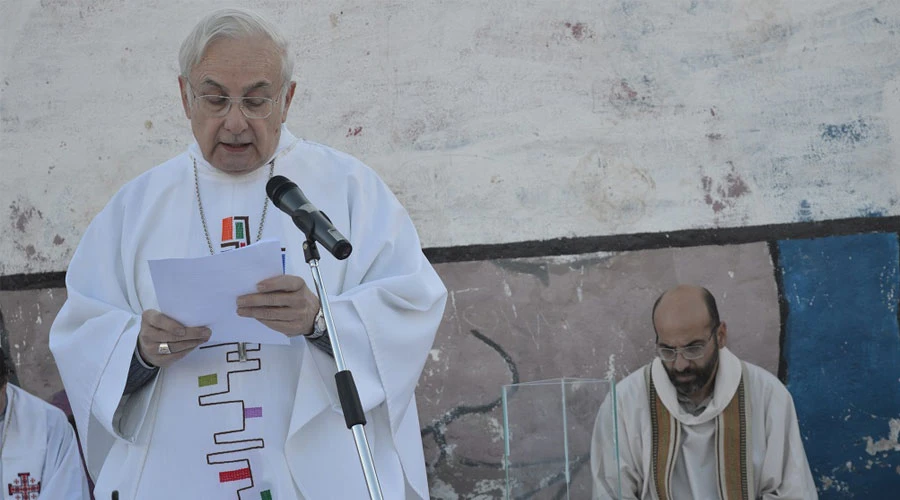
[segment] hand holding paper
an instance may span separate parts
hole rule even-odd
[[[282,275],[262,281],[257,286],[259,293],[252,294],[239,297],[237,303],[239,316],[255,318],[270,328],[291,337],[311,333],[319,304],[317,296],[307,287],[305,281],[298,276]]]
[[[142,315],[140,332],[138,338],[138,347],[141,358],[151,365],[158,367],[166,367],[188,355],[194,349],[209,340],[211,333],[207,327],[186,327],[173,319],[158,311],[150,309],[144,311]],[[165,352],[159,349],[162,345],[166,346]]]
[[[259,292],[256,285],[267,279],[283,275],[280,244],[273,240],[264,240],[257,243],[238,249],[209,256],[196,258],[155,260],[149,262],[150,270],[161,312],[188,327],[207,326],[212,332],[210,343],[245,342],[275,344],[289,344],[288,337],[253,318],[239,316],[237,312],[238,297]]]

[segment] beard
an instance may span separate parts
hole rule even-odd
[[[683,396],[690,397],[695,395],[704,388],[716,372],[719,356],[719,350],[717,340],[716,343],[714,353],[706,364],[699,366],[690,366],[682,371],[676,371],[673,366],[671,368],[664,363],[663,364],[669,378],[678,393]]]

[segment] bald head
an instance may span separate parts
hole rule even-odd
[[[720,320],[715,298],[706,288],[693,285],[680,285],[663,292],[655,302],[652,311],[652,321],[655,333],[659,337],[660,330],[681,329],[706,326],[712,327],[718,324]]]
[[[689,285],[680,285],[665,292],[660,296],[653,308],[652,319],[657,336],[656,341],[662,364],[678,393],[689,398],[696,404],[702,401],[711,394],[715,383],[719,357],[719,349],[724,348],[727,334],[727,327],[724,322],[720,322],[715,300],[710,292],[705,288]]]

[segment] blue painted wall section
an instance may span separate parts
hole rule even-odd
[[[779,262],[787,308],[783,351],[787,366],[787,385],[795,400],[807,454],[822,499],[863,498],[888,498],[883,495],[900,489],[900,447],[897,443],[897,434],[900,429],[900,335],[897,312],[900,269],[897,233],[779,241]]]

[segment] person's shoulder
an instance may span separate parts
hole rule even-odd
[[[616,383],[615,388],[617,396],[620,401],[627,401],[634,399],[644,400],[647,396],[647,388],[646,371],[650,365],[649,364],[641,366]]]
[[[776,397],[779,398],[791,398],[789,391],[779,379],[767,369],[746,361],[742,361],[751,387],[758,393],[763,394],[768,398]]]
[[[636,384],[646,384],[645,371],[649,368],[650,364],[645,364],[636,369],[620,380],[617,384],[617,386],[625,386],[632,387]]]
[[[65,413],[59,408],[30,393],[23,388],[10,384],[10,387],[16,394],[17,403],[35,418],[42,412],[46,417],[49,425],[64,422],[68,424],[68,419]]]
[[[164,190],[168,184],[175,185],[179,183],[181,174],[185,172],[186,159],[189,155],[186,151],[172,158],[147,170],[123,184],[112,197],[109,204],[115,204],[136,195],[149,189],[159,189]]]
[[[364,166],[363,162],[349,153],[342,151],[331,146],[306,139],[299,138],[294,148],[295,152],[303,155],[314,156],[328,159],[334,162],[344,163],[354,165]]]
[[[124,184],[122,189],[133,189],[163,180],[172,182],[176,182],[177,174],[183,173],[189,155],[186,151],[161,163],[145,171]]]
[[[762,367],[747,361],[743,360],[741,361],[745,368],[747,375],[753,379],[753,381],[757,381],[769,385],[783,386],[780,380],[768,370]]]
[[[314,178],[324,191],[343,192],[349,197],[357,198],[364,193],[366,199],[384,206],[401,206],[388,185],[374,169],[352,155],[329,146],[303,139],[299,139],[289,154],[285,173],[290,177],[294,176],[307,182]]]
[[[349,153],[339,150],[333,147],[305,139],[298,139],[294,149],[293,154],[299,155],[306,163],[323,168],[328,169],[330,173],[342,172],[348,175],[370,175],[378,177],[374,170],[362,161]]]

